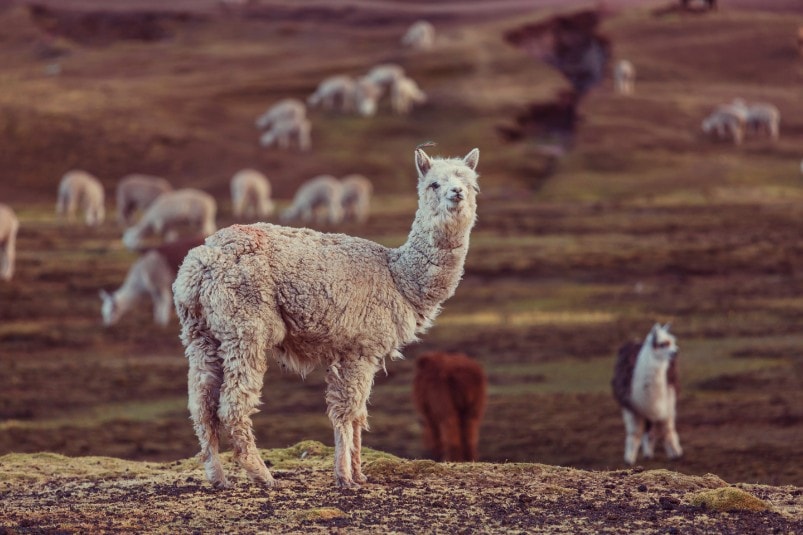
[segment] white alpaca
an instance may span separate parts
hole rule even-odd
[[[7,281],[13,277],[15,263],[16,245],[16,238],[19,227],[19,221],[14,212],[8,205],[0,204],[0,279]]]
[[[281,100],[272,106],[256,119],[255,125],[260,129],[269,129],[274,123],[293,121],[305,119],[307,115],[305,104],[299,100],[291,98]]]
[[[752,103],[746,105],[747,115],[746,121],[748,129],[753,132],[763,132],[769,136],[773,141],[779,139],[780,113],[777,107],[771,104],[765,103]]]
[[[415,81],[407,77],[402,77],[395,82],[391,89],[391,104],[395,113],[403,115],[409,114],[414,104],[424,104],[427,100],[427,96],[419,87]]]
[[[307,223],[314,221],[319,224],[326,223],[334,225],[340,223],[343,215],[341,201],[342,187],[340,182],[334,177],[330,175],[320,175],[309,180],[299,187],[290,206],[283,211],[279,219],[284,225],[296,221]]]
[[[635,463],[640,443],[645,458],[652,458],[657,440],[662,439],[668,457],[672,459],[680,457],[683,453],[675,426],[677,393],[679,387],[677,369],[677,347],[675,337],[669,333],[669,326],[656,323],[643,343],[629,342],[620,348],[612,383],[614,396],[621,406],[626,433],[624,460],[630,465]]]
[[[264,147],[269,147],[275,145],[286,150],[294,142],[300,150],[305,151],[309,150],[311,145],[311,122],[305,118],[274,123],[269,131],[264,132],[260,138],[260,145]]]
[[[375,65],[363,78],[364,79],[373,83],[383,91],[391,91],[396,82],[406,76],[403,68],[396,64],[390,63]]]
[[[319,85],[314,93],[308,97],[307,104],[311,107],[316,107],[320,105],[323,109],[332,110],[338,110],[344,112],[351,112],[354,107],[356,83],[352,77],[345,75],[338,75],[324,79]]]
[[[364,176],[357,174],[352,174],[341,179],[341,202],[344,221],[349,220],[355,221],[359,223],[363,223],[367,220],[369,213],[371,197],[373,189],[372,183]]]
[[[177,227],[189,225],[195,227],[192,232],[209,235],[216,231],[215,219],[217,208],[214,198],[203,191],[192,188],[187,188],[167,192],[161,195],[151,204],[137,224],[124,231],[123,240],[124,245],[130,249],[136,249],[144,237],[150,233],[163,235],[166,240],[171,241],[177,238]]]
[[[625,95],[631,95],[634,91],[634,86],[636,74],[635,68],[630,61],[623,59],[617,62],[614,68],[614,82],[615,90],[618,94]]]
[[[119,289],[112,293],[100,289],[99,294],[102,302],[101,313],[104,326],[110,326],[117,323],[125,313],[144,297],[149,296],[153,303],[154,322],[165,327],[169,322],[173,306],[172,286],[179,265],[190,249],[203,244],[203,238],[196,237],[176,242],[172,242],[144,252],[131,266],[123,284]]]
[[[245,216],[267,218],[274,212],[274,204],[271,199],[271,184],[265,175],[253,169],[245,169],[236,173],[231,180],[230,186],[233,212],[235,217],[239,218]]]
[[[417,50],[428,50],[434,47],[435,40],[435,30],[433,25],[429,22],[425,20],[419,20],[411,25],[401,40],[401,45]]]
[[[138,211],[144,212],[151,203],[161,194],[172,189],[172,185],[164,178],[140,174],[132,174],[124,177],[119,181],[116,191],[117,214],[119,223],[126,226],[132,223],[133,215]]]
[[[319,366],[326,366],[326,401],[335,436],[334,478],[340,487],[354,488],[366,480],[361,469],[361,433],[367,426],[367,404],[375,373],[384,367],[385,358],[401,357],[399,350],[428,329],[440,311],[442,303],[453,294],[461,278],[476,211],[478,149],[474,149],[464,158],[441,159],[428,157],[420,148],[414,155],[418,174],[419,206],[407,242],[394,250],[361,238],[265,224],[231,225],[208,238],[205,245],[188,252],[172,288],[189,366],[188,380],[189,408],[199,442],[207,477],[216,488],[229,486],[219,455],[220,432],[228,432],[236,460],[252,480],[270,487],[275,483],[255,444],[251,415],[258,410],[268,357],[303,375]]]
[[[706,135],[714,137],[718,139],[725,139],[730,138],[736,146],[743,144],[745,123],[739,113],[725,109],[717,109],[702,121],[701,128]]]
[[[97,178],[83,171],[73,170],[65,174],[61,179],[58,190],[58,198],[56,206],[56,211],[59,216],[67,216],[68,220],[72,220],[76,210],[80,207],[84,211],[86,224],[91,227],[101,224],[105,218],[105,196],[103,187]]]
[[[378,107],[378,103],[383,93],[382,88],[370,79],[363,77],[357,80],[355,84],[354,98],[357,111],[360,115],[367,117],[375,115]]]

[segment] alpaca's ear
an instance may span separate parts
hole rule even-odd
[[[100,290],[99,291],[99,297],[104,301],[111,298],[111,296],[106,290],[102,289]]]
[[[465,164],[473,170],[476,170],[478,164],[479,156],[479,152],[478,148],[475,148],[469,152],[463,159]]]
[[[420,177],[424,177],[429,171],[432,165],[432,161],[430,157],[421,149],[416,149],[415,154],[415,164]]]
[[[663,326],[663,330],[668,332],[671,326],[671,322],[668,322]]]

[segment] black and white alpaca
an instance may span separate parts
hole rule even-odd
[[[614,396],[621,406],[626,432],[624,459],[629,464],[635,464],[640,442],[644,458],[652,458],[656,442],[662,438],[667,455],[670,459],[680,458],[683,453],[675,426],[677,394],[679,390],[677,366],[678,349],[675,337],[669,333],[669,324],[662,326],[656,322],[643,343],[632,341],[622,346],[619,351],[612,382]]]

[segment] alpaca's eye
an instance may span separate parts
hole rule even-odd
[[[659,342],[658,347],[663,348],[669,347],[670,346],[670,342],[668,341],[664,341],[660,343]]]
[[[438,184],[440,183],[434,182],[432,183],[431,183],[429,187],[434,190],[435,190],[439,189],[440,185]]]

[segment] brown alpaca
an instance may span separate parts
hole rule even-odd
[[[421,355],[416,360],[416,371],[413,387],[414,403],[421,417],[424,443],[433,458],[440,461],[476,461],[478,457],[478,449],[479,427],[486,403],[487,380],[482,365],[463,354],[453,354],[434,352]]]

